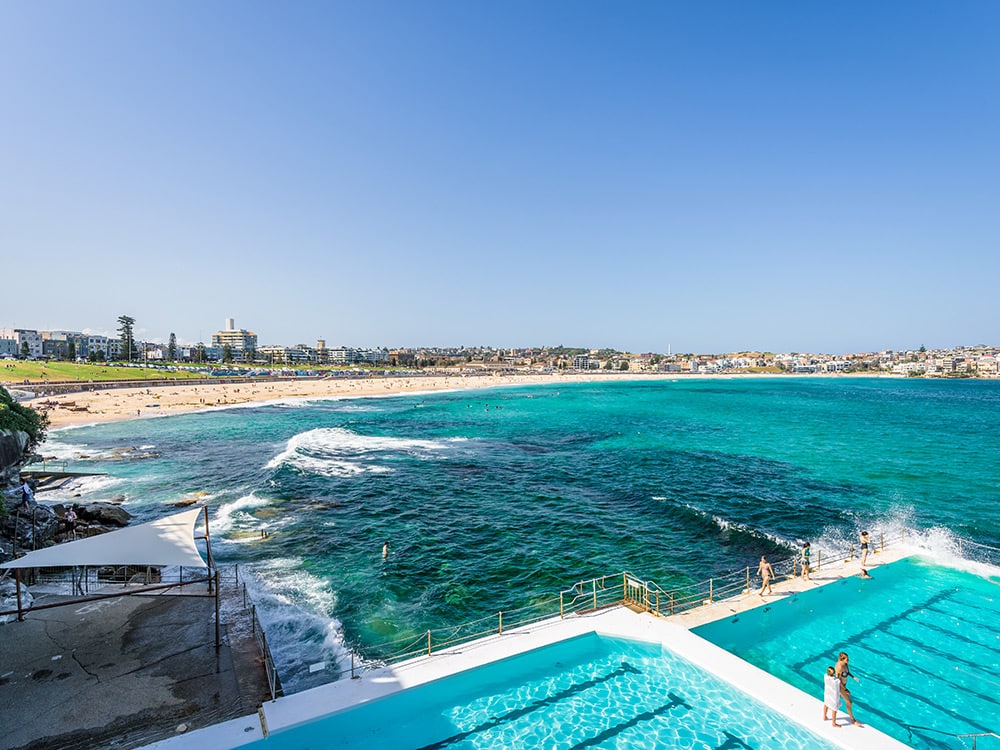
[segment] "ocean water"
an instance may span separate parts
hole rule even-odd
[[[780,559],[808,538],[817,549],[841,547],[864,527],[875,533],[904,524],[945,547],[955,535],[1000,548],[1000,382],[837,378],[743,378],[576,383],[380,398],[282,403],[63,430],[52,434],[42,451],[109,475],[88,479],[47,499],[121,497],[140,523],[176,510],[173,504],[196,497],[210,506],[216,559],[256,572],[256,596],[285,687],[293,692],[334,678],[352,649],[363,654],[379,643],[548,599],[578,580],[625,570],[668,587],[751,566],[762,553]],[[323,661],[331,668],[310,673],[309,665]]]

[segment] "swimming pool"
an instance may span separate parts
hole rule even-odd
[[[245,747],[257,750],[279,750],[333,748],[566,748],[712,748],[718,750],[767,747],[781,750],[828,748],[833,746],[659,645],[590,633],[494,662],[278,732]]]
[[[862,682],[850,684],[856,718],[915,748],[969,748],[971,743],[951,736],[966,733],[1000,732],[1000,577],[980,576],[913,557],[872,570],[873,579],[846,578],[735,616],[695,628],[693,632],[806,692],[821,698],[824,669],[835,662],[840,649],[850,654],[851,670]],[[1000,747],[1000,741],[991,738],[992,745],[981,740],[978,747]]]

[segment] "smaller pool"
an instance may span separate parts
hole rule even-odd
[[[741,748],[832,749],[830,744],[657,644],[652,644],[588,634],[476,668],[284,730],[246,746],[258,750],[342,748],[407,748],[428,750],[442,748],[634,748],[641,747],[737,750]]]
[[[954,738],[956,734],[1000,731],[1000,581],[913,558],[874,568],[871,581],[848,577],[808,592],[774,600],[772,604],[697,628],[693,632],[817,698],[822,698],[822,679],[826,666],[834,664],[840,650],[849,653],[852,671],[862,683],[850,682],[856,718],[915,748],[970,748],[970,741]],[[989,745],[981,740],[978,747],[1000,747],[994,738]]]

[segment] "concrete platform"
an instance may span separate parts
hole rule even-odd
[[[176,734],[179,724],[191,730],[255,712],[260,702],[269,698],[265,675],[249,627],[238,626],[240,603],[234,598],[228,601],[222,623],[233,622],[236,627],[224,627],[223,647],[215,649],[215,598],[161,595],[116,598],[27,613],[24,621],[0,625],[0,750],[47,750],[106,747],[130,749]],[[52,603],[60,597],[37,597],[35,604]]]

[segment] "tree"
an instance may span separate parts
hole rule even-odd
[[[256,350],[254,346],[250,346],[245,353],[245,361],[251,365],[256,359]]]
[[[622,371],[628,371],[629,369],[629,362],[625,360],[624,360],[620,362],[619,370]]]
[[[136,354],[133,330],[135,319],[126,315],[118,316],[119,330],[120,335],[122,354],[127,361],[132,361]]]
[[[228,364],[232,363],[233,359],[232,348],[230,344],[224,344],[222,352],[222,359],[224,363]]]
[[[27,341],[22,341],[20,350],[22,359],[28,359],[30,356],[30,349],[29,345]]]
[[[167,359],[170,361],[175,361],[177,357],[177,346],[175,333],[171,332],[169,336],[169,339],[167,351]]]
[[[76,348],[75,343],[73,339],[69,339],[67,343],[66,358],[69,361],[75,361],[76,357]]]
[[[28,441],[25,449],[26,453],[30,452],[44,440],[46,427],[48,426],[48,417],[43,413],[17,403],[4,388],[0,387],[0,430],[8,430],[25,432],[28,436]]]
[[[205,362],[205,346],[203,342],[198,342],[196,349],[195,357],[195,361],[201,363]]]

